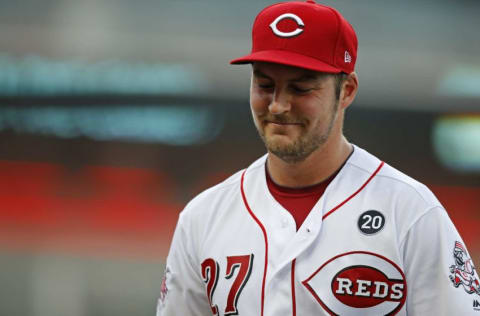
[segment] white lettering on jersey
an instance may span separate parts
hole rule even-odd
[[[352,293],[350,289],[352,285],[352,283],[350,279],[346,278],[337,278],[336,282],[337,281],[339,283],[338,288],[336,292],[338,294],[344,294],[346,293],[351,295]]]
[[[331,313],[339,315],[358,315],[361,308],[363,314],[378,315],[395,314],[404,305],[406,298],[406,283],[403,271],[392,261],[377,254],[360,251],[342,254],[331,259],[324,264],[307,279],[302,282],[319,303]],[[325,291],[324,280],[331,280],[331,290]]]
[[[358,279],[357,282],[357,292],[354,294],[357,296],[361,296],[370,297],[370,293],[371,292],[367,291],[367,286],[369,286],[371,285],[371,281],[366,280],[362,280]]]
[[[404,295],[403,292],[404,285],[402,284],[394,284],[391,289],[394,294],[389,297],[392,299],[401,299],[403,296]]]
[[[387,283],[386,282],[376,281],[374,282],[375,286],[375,292],[372,296],[376,298],[385,298],[388,294],[388,290],[389,288]],[[382,291],[384,292],[379,292]]]

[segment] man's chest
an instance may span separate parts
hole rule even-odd
[[[320,315],[338,314],[343,315],[364,315],[395,314],[404,306],[407,290],[398,243],[398,238],[393,213],[387,206],[359,200],[347,205],[325,217],[325,213],[320,207],[312,212],[297,232],[294,221],[288,213],[274,206],[262,216],[250,213],[243,204],[229,210],[228,215],[214,222],[203,243],[200,255],[202,263],[200,267],[207,295],[211,299],[213,311],[217,311],[219,315],[261,315],[263,310],[263,315],[289,315],[314,313]]]

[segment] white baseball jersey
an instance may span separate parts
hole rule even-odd
[[[477,274],[462,240],[441,204],[425,186],[396,170],[355,145],[353,153],[297,231],[294,219],[271,195],[267,186],[265,172],[266,155],[246,169],[237,173],[222,183],[207,190],[192,200],[180,215],[167,261],[165,278],[156,316],[173,316],[242,315],[246,316],[325,315],[418,315],[480,315],[480,288]]]

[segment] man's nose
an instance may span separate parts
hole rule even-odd
[[[275,90],[272,100],[268,108],[269,112],[276,115],[285,113],[286,112],[290,111],[291,107],[291,105],[290,98],[284,92]]]

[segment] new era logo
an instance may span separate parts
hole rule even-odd
[[[345,55],[344,57],[345,63],[350,63],[352,62],[352,58],[348,51],[345,51]]]
[[[473,303],[473,309],[477,311],[480,311],[480,302],[476,300],[474,300]]]

